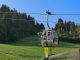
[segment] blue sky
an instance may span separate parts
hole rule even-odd
[[[54,14],[58,13],[65,14],[65,13],[70,14],[70,13],[73,14],[78,14],[79,13],[80,15],[80,6],[79,8],[80,4],[80,0],[0,0],[0,7],[3,3],[4,4],[8,5],[11,9],[15,8],[19,11],[21,12],[32,13],[45,13],[46,10],[50,10],[53,14],[56,13]],[[69,21],[69,20],[73,21],[77,24],[80,24],[80,16],[61,16],[57,15],[59,16],[51,16],[49,17],[49,21],[50,27],[54,27],[56,23],[58,20],[58,18],[61,18],[65,21]],[[46,24],[45,20],[45,16],[43,15],[35,15],[31,14],[31,16],[33,16],[38,22],[42,22],[45,26],[46,27],[47,27]]]

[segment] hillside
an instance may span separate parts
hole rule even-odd
[[[40,60],[42,56],[43,58],[44,56],[43,46],[42,48],[40,45],[40,40],[36,37],[26,37],[28,38],[21,39],[20,42],[17,42],[9,44],[0,44],[0,59],[5,60]],[[75,46],[75,44],[70,44],[62,42],[60,42],[59,46],[55,48],[52,48],[53,52],[52,50],[52,54],[56,54],[64,52],[74,50],[72,49],[77,49],[73,46]]]

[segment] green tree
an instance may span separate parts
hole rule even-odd
[[[18,39],[19,40],[21,38],[32,35],[36,35],[37,33],[38,32],[42,29],[44,29],[44,25],[42,23],[40,24],[37,22],[36,24],[35,21],[34,17],[31,16],[26,14],[27,13],[21,13],[19,12],[15,9],[11,9],[7,6],[6,5],[2,5],[0,8],[0,42],[6,42],[4,43],[9,42],[16,41]]]
[[[55,29],[59,32],[57,33],[63,33],[64,29],[64,24],[62,19],[60,17],[58,21],[59,22],[55,25]]]

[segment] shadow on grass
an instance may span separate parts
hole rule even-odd
[[[13,46],[36,46],[36,47],[42,47],[39,41],[33,41],[32,43],[31,41],[18,41],[18,42],[9,43],[8,45],[13,45]],[[76,45],[76,44],[70,44],[70,43],[69,44],[64,42],[62,43],[61,41],[58,46],[56,46],[52,48],[56,48],[56,47],[63,47],[63,48],[80,48],[80,45]],[[48,46],[49,47],[49,46]],[[51,47],[52,47],[52,46]]]
[[[59,47],[63,47],[74,48],[80,48],[80,44],[76,44],[64,42],[60,42],[59,45]]]
[[[21,46],[41,46],[40,43],[40,39],[37,37],[25,37],[27,38],[23,38],[17,41],[11,43],[7,43],[10,45]]]
[[[40,40],[38,37],[27,37],[22,39],[21,39],[18,41],[10,43],[8,43],[8,45],[21,46],[32,46],[41,47]],[[80,45],[79,44],[75,44],[71,43],[63,42],[60,41],[58,46],[56,47],[60,47],[71,48],[80,48]],[[54,46],[53,48],[55,48]]]
[[[36,46],[41,47],[40,42],[30,42],[21,41],[17,42],[11,43],[8,45],[20,46]]]

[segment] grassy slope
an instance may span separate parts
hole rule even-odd
[[[80,27],[79,27],[75,29],[78,30],[76,31],[80,32]]]
[[[40,60],[41,57],[45,54],[43,53],[43,47],[42,47],[39,45],[39,39],[34,37],[28,37],[28,38],[24,38],[24,39],[20,40],[20,42],[12,43],[12,44],[0,44],[0,51],[1,53],[0,53],[0,58],[1,60],[23,60],[23,59],[20,59],[23,58],[27,60]],[[70,50],[75,49],[74,47],[73,48],[71,48],[73,45],[67,44],[68,43],[60,42],[59,47],[56,47],[56,48],[52,48],[53,49],[53,54],[57,54],[57,53],[60,53],[65,51],[70,51]],[[72,46],[70,47],[70,46]],[[20,57],[20,58],[19,58]]]

